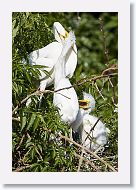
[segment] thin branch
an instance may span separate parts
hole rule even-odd
[[[99,18],[100,26],[100,30],[102,33],[102,38],[103,42],[102,40],[103,44],[104,51],[105,61],[105,65],[107,65],[108,67],[109,63],[109,54],[106,43],[106,37],[103,26],[104,26],[103,21],[103,19],[101,18]]]
[[[84,151],[83,148],[80,156],[79,154],[79,159],[80,157],[79,162],[77,172],[80,172],[80,170],[83,160],[84,157],[83,156]]]
[[[37,95],[37,91],[33,93],[24,98],[14,109],[12,112],[12,115],[17,111],[20,105],[24,103],[31,97]]]
[[[12,117],[13,122],[14,121],[16,121],[20,122],[20,118],[18,118]]]
[[[102,75],[107,75],[112,73],[118,70],[118,69],[117,65],[112,65],[112,67],[105,69],[102,73]]]
[[[19,172],[23,171],[23,170],[31,167],[33,165],[29,165],[25,166],[19,167],[17,169],[12,172]]]
[[[113,73],[111,74],[105,75],[101,75],[91,78],[84,78],[80,80],[74,84],[68,87],[62,88],[55,91],[53,92],[57,92],[62,90],[69,89],[76,86],[80,86],[86,83],[91,82],[97,82],[95,81],[102,78],[113,77],[118,75],[118,73]]]
[[[89,137],[91,137],[90,134],[94,129],[98,123],[101,117],[98,118],[98,119],[90,130],[89,133],[85,131],[87,135],[87,136],[84,141],[83,144],[87,139]]]
[[[19,149],[25,137],[25,134],[23,134],[23,135],[19,143],[19,144],[16,149],[17,151]]]
[[[75,156],[78,157],[78,158],[83,160],[84,161],[88,164],[94,169],[98,172],[100,172],[100,171],[98,167],[94,165],[94,163],[83,157],[76,153],[75,152]],[[96,158],[96,160],[97,160],[97,159]]]
[[[59,135],[60,137],[70,142],[71,142],[77,146],[83,149],[87,152],[89,153],[100,161],[107,166],[113,171],[116,172],[116,169],[113,167],[111,165],[101,158],[96,154],[85,147],[84,147],[81,145],[72,140],[67,137],[60,134]]]
[[[105,102],[105,99],[98,87],[98,86],[95,82],[95,86],[100,95],[103,99]]]
[[[21,105],[27,101],[30,97],[35,96],[39,96],[42,94],[40,93],[44,93],[55,92],[51,90],[47,90],[43,91],[43,92],[39,90],[36,90],[35,92],[31,94],[26,97],[16,106],[12,112],[12,115],[19,109],[20,105]]]
[[[60,134],[58,134],[61,138],[65,139],[65,140],[70,142],[83,149],[87,152],[94,156],[96,159],[100,161],[107,166],[113,171],[115,172],[118,170],[113,169],[115,168],[111,166],[111,165],[101,158],[96,154],[85,147],[77,143],[69,138],[64,136]]]
[[[36,95],[37,97],[37,95],[41,95],[41,93],[51,93],[49,92],[54,93],[67,89],[69,89],[76,86],[81,86],[83,84],[90,82],[94,82],[99,79],[109,77],[113,77],[119,74],[117,73],[111,73],[113,74],[103,75],[98,76],[91,78],[85,78],[80,80],[76,83],[68,87],[62,88],[55,91],[51,90],[40,91],[38,90],[35,92],[31,94],[26,97],[16,106],[12,112],[12,115],[19,109],[20,105],[21,105],[26,102],[29,98]],[[64,94],[63,96],[65,96]],[[69,98],[68,96],[67,98]]]

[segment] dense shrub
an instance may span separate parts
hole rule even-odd
[[[78,97],[82,99],[82,91],[90,92],[96,98],[96,108],[93,114],[100,118],[110,130],[109,140],[103,153],[98,155],[117,169],[118,147],[118,117],[117,113],[118,91],[117,65],[118,53],[118,17],[117,13],[31,13],[15,12],[12,16],[13,21],[12,44],[13,42],[12,53],[12,72],[13,70],[12,79],[13,85],[12,83],[13,117],[13,141],[12,145],[13,153],[13,171],[34,171],[77,171],[79,159],[77,155],[81,151],[79,147],[62,137],[64,136],[69,138],[70,128],[69,126],[61,122],[57,109],[53,106],[52,101],[53,93],[45,93],[40,110],[38,107],[38,98],[36,95],[32,96],[32,106],[26,107],[24,98],[36,91],[39,77],[39,69],[44,69],[41,67],[31,66],[28,64],[22,64],[22,60],[27,58],[28,54],[35,50],[43,47],[54,40],[54,36],[52,32],[52,26],[54,21],[58,21],[69,31],[74,30],[76,37],[78,52],[78,64],[74,75],[70,82],[74,84],[87,77],[88,82],[84,81],[81,85],[76,85],[75,87]],[[96,165],[100,171],[113,171],[94,156],[91,156],[90,161]],[[85,160],[81,167],[81,171],[97,171],[94,167],[89,165]],[[99,79],[91,81],[90,78],[96,77],[102,75],[108,75],[110,74],[116,74],[112,77],[103,77]],[[53,89],[53,86],[52,86],[47,89]]]

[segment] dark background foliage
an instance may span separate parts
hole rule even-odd
[[[12,67],[12,74],[13,90],[12,94],[13,104],[13,109],[18,105],[18,109],[13,114],[13,141],[12,145],[13,151],[13,171],[77,171],[78,163],[78,159],[75,155],[75,153],[80,153],[80,149],[59,137],[60,131],[64,136],[69,137],[69,126],[61,122],[60,118],[56,109],[52,103],[52,93],[45,94],[43,99],[41,108],[38,110],[38,100],[37,96],[32,96],[32,104],[27,109],[26,104],[21,102],[26,96],[36,91],[39,75],[39,69],[43,69],[39,66],[33,67],[28,64],[22,64],[22,61],[25,57],[26,61],[29,53],[35,50],[43,47],[55,40],[52,31],[53,22],[58,21],[63,25],[67,31],[74,30],[76,37],[76,42],[78,50],[78,64],[74,75],[70,82],[73,84],[86,77],[89,78],[103,74],[107,74],[106,69],[110,68],[114,68],[114,70],[109,70],[108,74],[117,71],[118,47],[118,17],[117,13],[44,13],[14,12],[12,16],[13,24],[12,41],[13,45],[12,50]],[[82,99],[82,91],[90,92],[96,98],[96,108],[93,114],[102,120],[110,130],[109,140],[104,151],[100,156],[117,169],[118,145],[118,120],[116,111],[118,99],[118,81],[117,76],[110,78],[103,78],[94,82],[85,83],[80,86],[75,87],[78,97]],[[96,160],[94,164],[98,165],[101,171],[110,171],[100,161]],[[84,162],[82,166],[82,171],[94,171],[94,168],[87,166]],[[47,89],[53,89],[53,86],[52,86]]]

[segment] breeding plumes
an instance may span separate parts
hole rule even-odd
[[[28,57],[29,63],[32,65],[42,65],[47,67],[45,69],[48,73],[49,71],[50,76],[49,76],[44,72],[40,70],[41,75],[40,78],[40,82],[39,89],[40,91],[44,91],[46,87],[47,87],[53,84],[54,78],[54,67],[60,55],[64,44],[66,39],[68,38],[69,34],[59,22],[54,22],[53,27],[53,31],[56,41],[49,44],[43,48],[33,51]],[[74,45],[70,47],[67,53],[65,60],[66,61],[65,65],[66,69],[65,68],[66,77],[70,78],[73,76],[77,63],[77,49],[75,43]],[[29,105],[31,101],[30,99],[27,101],[27,105]],[[40,102],[41,100],[43,95],[40,96]]]
[[[75,43],[75,36],[73,32],[71,31],[69,34],[69,36],[65,42],[60,56],[56,64],[54,69],[55,73],[54,87],[55,91],[59,90],[59,91],[54,93],[53,100],[54,105],[58,108],[59,113],[61,117],[61,120],[66,123],[71,124],[76,118],[79,108],[78,100],[77,95],[74,88],[70,86],[72,86],[69,80],[66,75],[66,70],[65,66],[68,52],[69,52],[69,50]],[[70,87],[72,88],[69,88]],[[60,90],[61,89],[63,90]]]

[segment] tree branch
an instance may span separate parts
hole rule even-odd
[[[95,164],[82,156],[78,155],[80,154],[75,153],[75,156],[78,157],[78,158],[83,160],[84,161],[88,164],[94,169],[98,172],[100,172],[99,168],[98,167],[94,165]]]
[[[19,172],[23,171],[23,170],[31,167],[33,165],[29,165],[25,166],[19,167],[12,172]]]
[[[59,92],[66,89],[69,89],[76,86],[80,86],[86,83],[91,82],[96,82],[96,80],[98,80],[102,78],[113,77],[119,74],[117,73],[111,73],[113,74],[103,75],[98,76],[91,78],[85,78],[80,80],[74,84],[68,87],[62,88],[55,91],[51,90],[40,91],[38,90],[35,92],[31,94],[26,97],[16,106],[12,112],[12,115],[19,109],[20,105],[21,105],[26,102],[29,98],[36,95],[36,96],[39,95],[37,96],[41,95],[41,93],[45,94],[46,93],[54,93]],[[70,98],[65,96],[66,95],[60,94],[66,97],[66,98]]]
[[[112,171],[117,172],[117,170],[104,160],[101,158],[95,153],[91,151],[85,147],[83,147],[83,146],[79,144],[67,137],[60,134],[59,135],[60,137],[70,142],[71,142],[77,146],[83,149],[87,152],[89,153],[100,161],[111,169]]]

